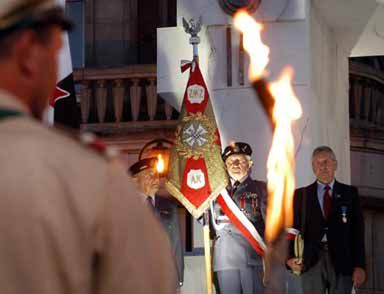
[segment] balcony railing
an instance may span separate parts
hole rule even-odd
[[[176,126],[178,115],[177,111],[157,94],[156,87],[156,65],[134,65],[122,68],[104,69],[79,69],[75,70],[74,75],[76,90],[81,110],[81,128],[91,131],[98,132],[110,132],[134,129],[140,129],[173,128]]]

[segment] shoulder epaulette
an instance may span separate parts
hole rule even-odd
[[[81,143],[85,146],[99,154],[108,159],[110,159],[118,157],[119,153],[117,149],[107,145],[104,141],[100,139],[95,135],[91,133],[81,133],[79,137]]]

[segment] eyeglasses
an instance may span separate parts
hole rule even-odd
[[[228,160],[226,163],[227,166],[242,165],[248,165],[249,162],[248,161],[243,159],[244,160],[237,159],[235,160]]]

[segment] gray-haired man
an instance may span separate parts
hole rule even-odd
[[[300,231],[304,238],[304,264],[298,264],[294,254],[292,243],[290,247],[290,257],[287,262],[288,266],[295,271],[302,271],[301,279],[304,293],[323,294],[350,294],[353,285],[358,288],[365,280],[364,222],[359,202],[358,192],[355,187],[343,184],[335,180],[335,174],[337,167],[337,161],[334,153],[329,146],[320,146],[313,151],[312,160],[312,168],[317,180],[314,183],[306,187],[296,190],[294,204],[294,229]]]

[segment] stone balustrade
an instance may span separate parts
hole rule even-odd
[[[157,95],[156,84],[156,65],[133,65],[121,68],[105,69],[79,69],[75,70],[74,74],[77,96],[80,103],[82,127],[89,125],[120,125],[130,123],[137,124],[141,122],[153,122],[153,126],[156,121],[175,121],[179,115],[170,105]]]

